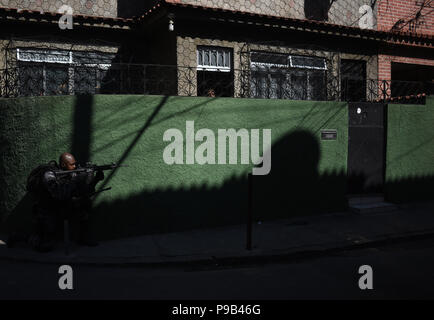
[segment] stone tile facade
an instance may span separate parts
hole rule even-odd
[[[325,0],[167,0],[167,2],[192,4],[215,8],[219,8],[247,12],[300,19],[306,19],[307,15],[311,14],[315,15],[318,11],[325,10],[325,14],[328,18],[326,22],[342,25],[358,27],[360,19],[364,13],[359,12],[360,7],[364,5],[370,5],[371,0],[339,0],[335,1]],[[376,28],[376,16],[377,6],[375,6],[372,12],[373,16],[373,27]]]
[[[364,5],[370,5],[371,0],[338,0],[334,1],[328,0],[217,0],[166,0],[167,2],[178,3],[183,3],[202,6],[262,14],[301,19],[311,18],[321,20],[321,18],[312,18],[312,16],[326,16],[325,21],[336,24],[358,27],[360,18],[363,14],[359,12],[359,8]],[[0,6],[11,8],[25,9],[48,12],[57,12],[59,8],[66,4],[73,8],[75,14],[107,17],[128,16],[140,16],[143,12],[145,8],[155,4],[155,1],[121,0],[0,0]],[[374,28],[376,25],[376,19],[375,19],[377,8],[375,7],[373,12],[374,18]]]
[[[106,17],[117,17],[117,4],[118,0],[0,0],[0,5],[1,7],[22,9],[47,12],[57,12],[64,5],[68,5],[74,10],[74,14],[77,14]]]

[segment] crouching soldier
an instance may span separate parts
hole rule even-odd
[[[33,215],[35,227],[35,233],[27,238],[26,241],[31,244],[34,249],[41,252],[47,252],[52,250],[55,246],[57,235],[62,228],[64,219],[69,219],[74,218],[79,220],[79,232],[78,243],[81,245],[92,246],[96,246],[97,242],[92,239],[89,227],[89,217],[91,209],[91,196],[95,191],[95,187],[98,182],[104,179],[104,175],[102,171],[87,170],[79,172],[74,172],[77,167],[77,163],[73,155],[69,153],[63,153],[59,159],[59,165],[54,161],[44,165],[39,166],[31,172],[27,182],[27,191],[32,194],[35,200],[33,207]],[[7,245],[13,247],[15,243],[23,239],[17,235],[12,234],[9,238]]]

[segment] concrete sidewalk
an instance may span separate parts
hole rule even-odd
[[[377,245],[386,241],[403,241],[418,237],[434,237],[434,202],[426,202],[398,206],[396,211],[361,214],[349,212],[265,222],[261,223],[255,222],[253,229],[253,250],[246,250],[246,225],[241,225],[164,234],[150,235],[104,242],[94,248],[71,246],[70,255],[65,255],[62,242],[52,253],[37,253],[26,247],[8,249],[4,242],[6,237],[0,237],[0,260],[28,261],[44,263],[114,265],[173,266],[171,265],[237,263],[253,261],[268,261],[301,256],[328,254],[333,252]]]

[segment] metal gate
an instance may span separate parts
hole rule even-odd
[[[379,103],[371,103],[358,102],[354,103],[349,103],[349,130],[348,153],[348,194],[378,193],[382,193],[383,189],[385,172],[385,155],[386,147],[385,124],[386,105]]]

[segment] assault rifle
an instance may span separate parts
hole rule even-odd
[[[77,173],[96,172],[100,171],[113,170],[119,167],[128,167],[128,165],[122,165],[114,163],[110,164],[102,165],[97,165],[87,162],[82,168],[81,165],[78,169],[70,170],[66,170],[54,171],[55,176]]]

